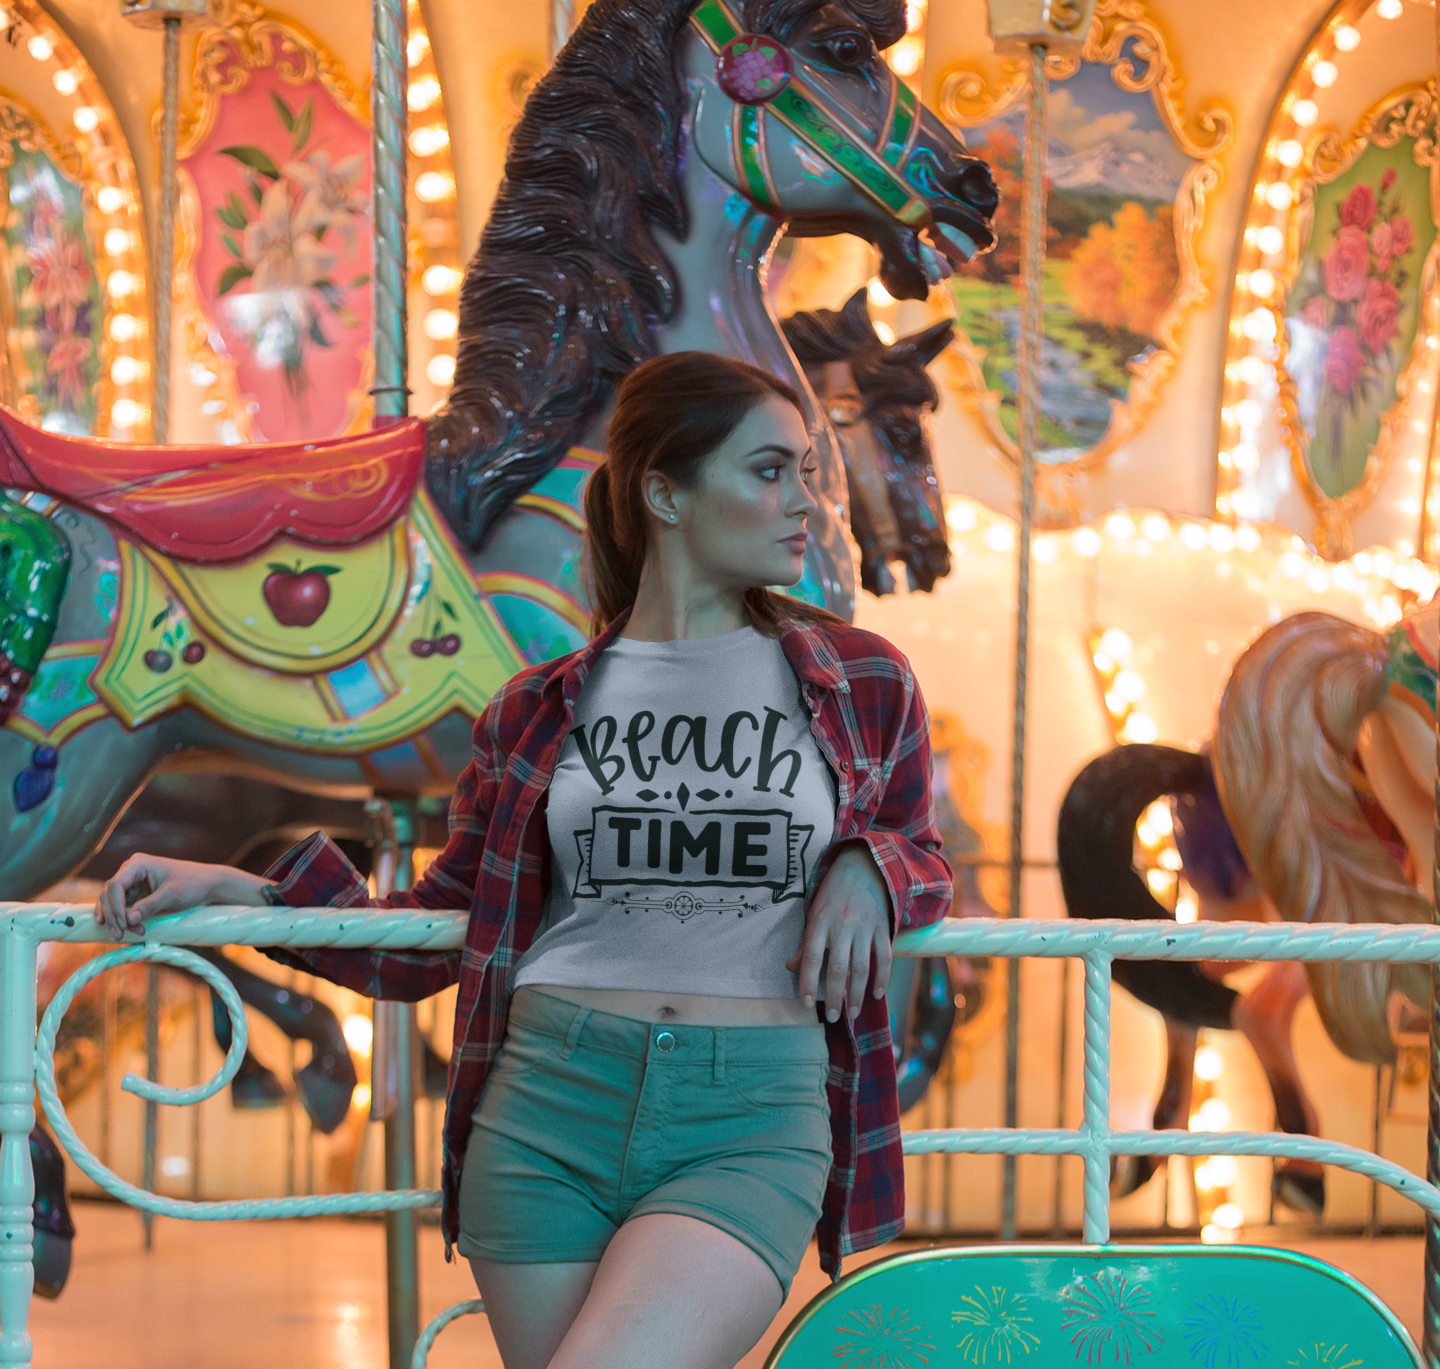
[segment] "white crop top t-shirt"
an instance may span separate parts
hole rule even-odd
[[[535,939],[517,963],[512,984],[638,990],[736,997],[796,997],[798,977],[784,964],[801,946],[811,874],[832,837],[836,806],[835,782],[813,738],[799,683],[778,641],[749,628],[706,639],[648,643],[617,637],[598,659],[584,685],[549,789],[547,819],[554,866],[545,915]]]

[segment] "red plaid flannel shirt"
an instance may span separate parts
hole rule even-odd
[[[274,957],[371,997],[415,1002],[460,981],[443,1138],[443,1225],[447,1257],[458,1232],[458,1185],[474,1109],[506,1032],[513,965],[530,943],[542,918],[551,859],[545,812],[547,791],[581,689],[597,657],[623,627],[623,617],[582,650],[522,671],[497,691],[473,730],[473,759],[460,778],[450,808],[448,845],[413,889],[374,903],[354,868],[321,832],[288,852],[268,873],[289,906],[397,906],[471,909],[465,947],[452,952],[272,950]],[[895,929],[928,925],[949,912],[952,872],[941,855],[932,802],[929,727],[926,708],[907,660],[883,638],[847,625],[802,623],[785,630],[780,640],[812,717],[812,733],[838,784],[834,840],[817,866],[811,887],[823,877],[840,843],[857,840],[867,844],[889,889]],[[828,1024],[833,1163],[817,1233],[822,1269],[838,1279],[842,1256],[892,1240],[904,1227],[903,1167],[893,1053],[885,1001],[868,996],[856,1020]]]

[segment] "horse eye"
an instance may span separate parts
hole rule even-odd
[[[834,37],[827,46],[831,55],[838,65],[852,68],[862,66],[872,57],[873,49],[868,40],[855,33],[846,33]]]

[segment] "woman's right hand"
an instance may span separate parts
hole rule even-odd
[[[96,921],[121,940],[127,931],[139,931],[147,917],[205,905],[266,905],[260,891],[267,881],[260,877],[231,867],[135,854],[104,884],[95,906]]]

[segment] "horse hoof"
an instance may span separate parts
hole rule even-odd
[[[1304,1169],[1288,1166],[1277,1168],[1272,1181],[1272,1193],[1277,1203],[1295,1212],[1314,1218],[1322,1217],[1325,1204],[1325,1175],[1318,1165],[1313,1168],[1307,1165]]]
[[[37,1295],[50,1299],[58,1298],[66,1283],[71,1265],[73,1239],[36,1228],[33,1237],[34,1291]]]
[[[296,1073],[295,1080],[302,1104],[316,1129],[326,1135],[333,1133],[344,1121],[350,1110],[353,1092],[358,1080],[348,1052],[338,1056],[324,1056],[312,1061]]]
[[[247,1052],[237,1073],[230,1085],[232,1107],[245,1110],[278,1107],[286,1101],[287,1094],[283,1085],[271,1071]]]

